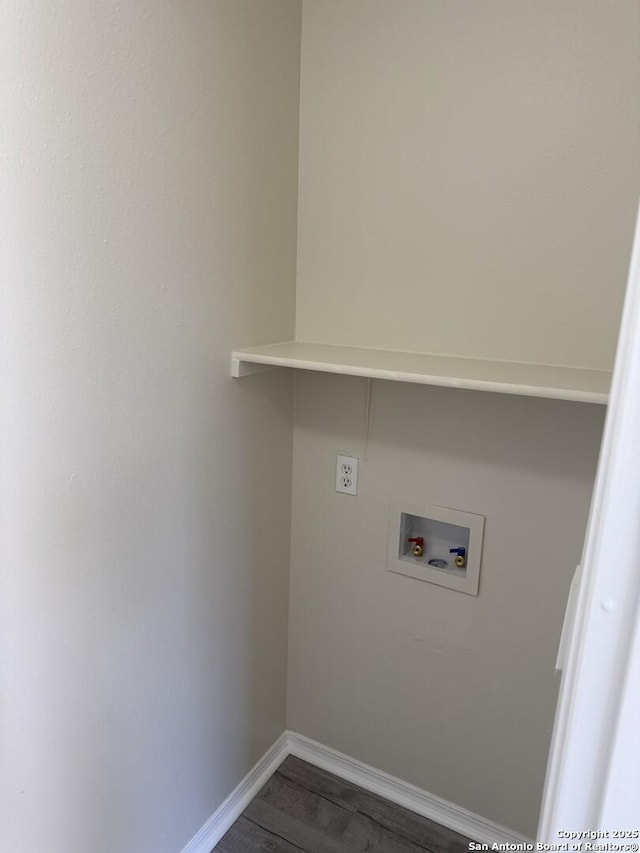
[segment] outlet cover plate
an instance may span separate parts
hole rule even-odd
[[[357,495],[358,491],[358,458],[338,454],[336,464],[336,483],[335,488],[336,492],[353,495]]]
[[[484,516],[429,504],[394,499],[391,503],[387,564],[387,570],[475,596],[478,596],[481,555],[484,527]],[[466,549],[466,564],[463,569],[456,567],[453,555],[448,551],[461,546]],[[417,536],[424,537],[424,553],[418,557],[413,556],[409,539]],[[447,563],[445,567],[428,564],[430,560]]]

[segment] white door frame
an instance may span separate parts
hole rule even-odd
[[[575,619],[563,673],[548,766],[537,840],[556,843],[561,832],[595,830],[640,830],[640,376],[640,217],[636,231],[610,398],[582,561],[582,574]]]

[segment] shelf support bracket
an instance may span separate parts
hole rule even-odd
[[[232,354],[231,363],[231,376],[234,378],[241,378],[253,374],[260,373],[277,369],[274,365],[254,363],[244,361]]]

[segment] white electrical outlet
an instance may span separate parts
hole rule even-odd
[[[357,495],[358,491],[358,459],[353,457],[338,455],[336,466],[336,492],[353,495]]]

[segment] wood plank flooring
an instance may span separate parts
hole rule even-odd
[[[261,790],[211,853],[330,853],[452,853],[469,853],[469,839],[290,755]]]

